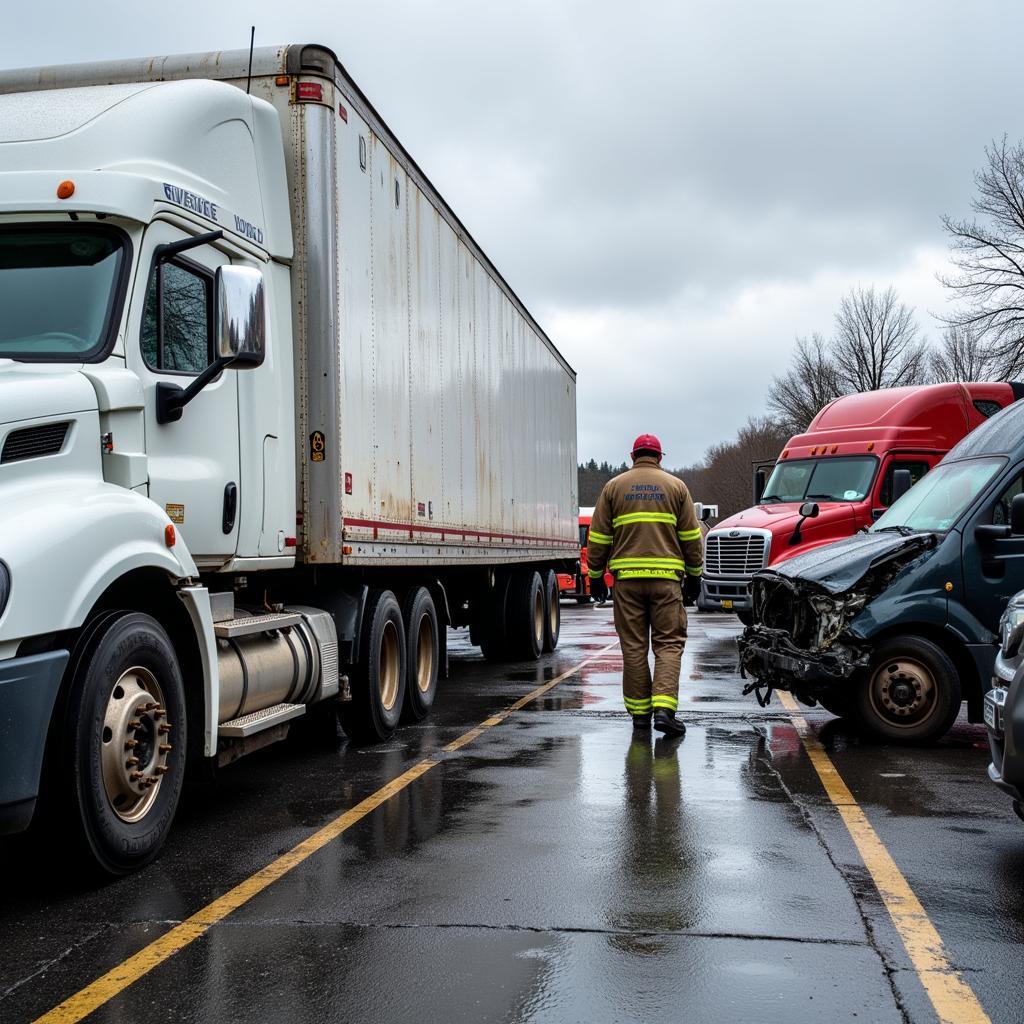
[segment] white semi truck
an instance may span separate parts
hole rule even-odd
[[[24,830],[38,813],[56,821],[104,871],[123,874],[156,856],[173,819],[186,767],[225,763],[284,736],[295,717],[316,712],[337,717],[353,738],[388,738],[400,721],[427,715],[446,664],[446,626],[467,626],[488,658],[534,659],[559,641],[556,570],[577,563],[575,374],[327,47],[291,46],[0,72],[0,833]]]

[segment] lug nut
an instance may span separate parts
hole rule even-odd
[[[159,753],[164,754],[171,752],[173,748],[170,743],[161,743],[158,747]]]
[[[172,726],[167,723],[159,725],[158,730],[159,734],[165,735],[171,731]]]
[[[138,745],[138,740],[133,738],[126,741],[125,744],[126,749],[132,749]]]
[[[156,775],[147,777],[146,781],[147,785],[155,785],[159,781],[159,777]]]
[[[161,765],[156,767],[155,771],[159,777],[159,775],[167,774],[170,770],[168,766],[164,765]]]
[[[126,766],[131,767],[139,764],[139,758],[133,756],[126,759]]]
[[[143,773],[140,771],[132,771],[129,776],[130,781],[137,781],[143,779]]]
[[[141,725],[140,719],[131,719],[128,723],[128,728],[134,729],[138,729]]]

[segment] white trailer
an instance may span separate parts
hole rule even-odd
[[[62,824],[104,870],[123,873],[155,857],[173,818],[186,764],[223,763],[285,735],[292,720],[315,708],[358,740],[386,738],[404,718],[426,716],[446,667],[445,626],[468,626],[488,658],[533,659],[558,644],[557,570],[577,562],[575,373],[328,49],[304,44],[254,50],[240,51],[0,72],[0,549],[0,832],[27,828],[41,798],[63,806]]]

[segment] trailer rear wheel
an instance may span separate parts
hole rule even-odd
[[[342,705],[342,725],[350,739],[363,742],[373,742],[390,738],[398,725],[403,709],[406,690],[406,640],[401,608],[394,594],[388,590],[373,590],[368,596],[364,614],[360,648],[361,658],[351,680],[352,700]]]
[[[544,653],[551,653],[557,648],[560,632],[560,595],[557,577],[553,569],[548,569],[544,575],[544,586],[546,619],[543,649]]]
[[[539,573],[531,569],[520,569],[513,574],[509,589],[506,616],[510,655],[517,660],[536,660],[544,650],[546,627],[545,600],[544,587]]]
[[[962,699],[959,676],[951,659],[939,646],[922,637],[906,636],[886,640],[875,651],[867,671],[859,682],[853,704],[860,721],[867,730],[886,740],[925,743],[937,740],[949,730],[958,715]]]
[[[403,616],[406,628],[406,644],[408,665],[404,714],[406,720],[421,720],[428,714],[435,700],[438,681],[439,651],[440,646],[436,608],[429,590],[424,587],[415,587],[407,594],[403,609]]]
[[[110,612],[92,625],[74,662],[63,727],[63,760],[57,779],[65,794],[66,810],[62,825],[71,822],[75,838],[95,865],[110,875],[124,875],[155,859],[171,827],[184,780],[187,738],[184,686],[172,643],[162,626],[150,616],[135,612]]]
[[[482,653],[486,660],[493,662],[502,661],[508,654],[508,640],[506,628],[506,611],[508,606],[510,590],[510,581],[508,576],[503,574],[498,576],[493,587],[483,600],[479,609],[475,631]]]

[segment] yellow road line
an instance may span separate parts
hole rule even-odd
[[[617,646],[617,640],[586,658],[576,666],[530,692],[502,711],[492,716],[441,749],[440,754],[425,758],[245,880],[37,1019],[36,1024],[67,1024],[80,1021],[207,932],[214,925],[256,896],[445,759],[442,755],[456,751],[506,719]]]
[[[794,698],[787,692],[777,691],[802,741],[805,750],[828,796],[842,818],[877,888],[909,957],[940,1021],[946,1024],[990,1024],[990,1020],[973,991],[953,966],[937,931],[909,884],[848,788],[818,738],[802,715]]]

